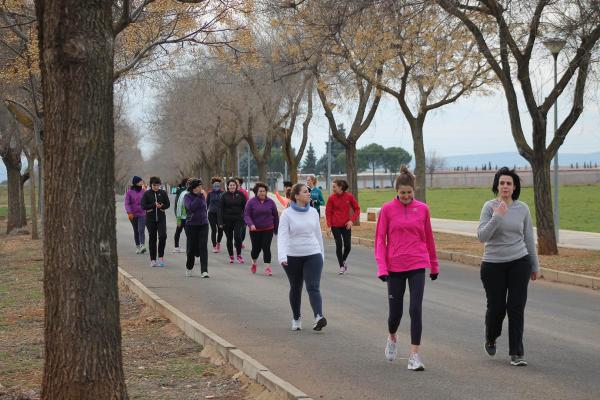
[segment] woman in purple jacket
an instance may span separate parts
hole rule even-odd
[[[186,276],[191,278],[194,265],[195,257],[199,257],[201,265],[201,278],[209,278],[207,267],[208,267],[208,252],[207,248],[208,238],[208,222],[206,198],[203,189],[202,180],[195,178],[188,180],[188,192],[184,198],[184,204],[186,211],[186,219],[185,228],[187,240],[187,249]]]
[[[265,265],[264,274],[268,276],[272,276],[272,270],[270,266],[271,260],[271,252],[270,247],[274,232],[277,232],[279,218],[276,205],[274,201],[267,197],[268,186],[261,182],[257,182],[252,190],[256,196],[249,200],[245,207],[244,214],[244,220],[246,224],[250,229],[250,236],[252,245],[251,256],[252,259],[251,272],[256,273],[258,257],[262,249],[263,255],[263,260]]]
[[[128,190],[126,194],[124,203],[128,218],[132,225],[134,233],[134,239],[136,246],[136,254],[141,254],[146,251],[145,242],[145,212],[141,206],[141,199],[144,193],[143,187],[144,183],[142,179],[138,176],[134,176],[132,180],[132,185]]]

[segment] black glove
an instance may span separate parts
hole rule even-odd
[[[432,281],[435,281],[438,277],[439,273],[434,273],[436,274],[430,274],[430,277]]]
[[[388,278],[388,275],[381,275],[383,276],[379,276],[379,279],[383,282],[387,282]]]

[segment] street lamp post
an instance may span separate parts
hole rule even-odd
[[[558,197],[559,193],[558,170],[559,170],[558,153],[557,149],[553,162],[554,166],[553,175],[554,203],[553,211],[556,242],[558,243],[559,239],[559,230],[560,226],[559,221],[559,201]],[[565,45],[565,41],[561,39],[551,39],[544,42],[545,47],[549,50],[553,57],[554,61],[554,88],[557,84],[557,59],[558,55]],[[554,105],[554,135],[556,135],[557,127],[557,110],[558,98],[557,98]]]

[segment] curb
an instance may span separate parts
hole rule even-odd
[[[263,386],[279,399],[292,400],[300,399],[305,400],[312,400],[309,396],[288,382],[280,378],[266,367],[227,341],[189,317],[156,295],[130,274],[123,269],[119,267],[118,281],[126,286],[145,303],[175,325],[190,338],[203,347],[203,352],[207,349],[214,352],[228,363],[255,382]]]
[[[549,281],[590,288],[595,290],[600,289],[600,278],[579,274],[540,267],[541,278]],[[481,257],[467,254],[442,250],[437,250],[438,259],[460,263],[465,265],[479,267],[481,264]],[[351,240],[353,244],[361,245],[372,248],[374,245],[374,240],[365,238],[352,236]],[[324,235],[327,231],[322,231]]]

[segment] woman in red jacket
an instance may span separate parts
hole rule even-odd
[[[347,271],[348,266],[346,261],[351,249],[351,230],[353,223],[360,217],[360,208],[358,202],[352,194],[347,192],[348,186],[347,181],[340,179],[334,179],[332,183],[332,193],[327,200],[326,209],[326,218],[328,229],[328,235],[333,234],[336,246],[336,254],[340,268],[338,274],[343,274]]]

